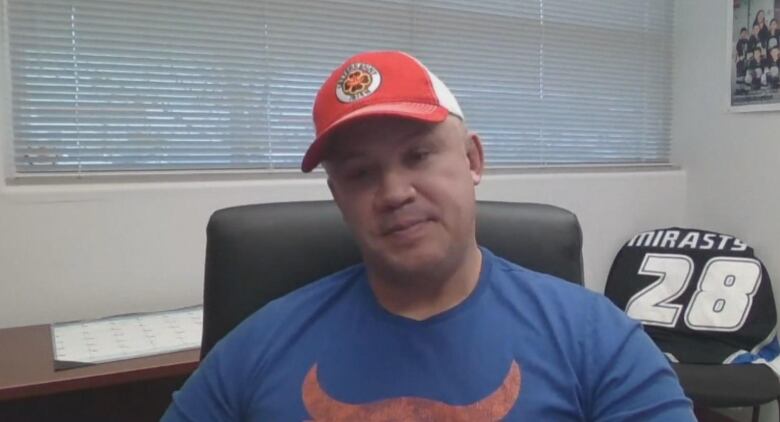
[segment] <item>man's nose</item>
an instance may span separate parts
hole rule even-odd
[[[409,177],[405,172],[397,170],[389,170],[383,173],[380,186],[377,192],[376,198],[377,204],[380,210],[395,209],[399,208],[412,201],[416,195],[416,191]]]

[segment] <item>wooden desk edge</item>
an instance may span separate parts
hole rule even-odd
[[[189,375],[197,368],[199,361],[197,354],[193,353],[193,358],[185,361],[112,373],[99,374],[59,380],[54,380],[44,383],[37,383],[26,385],[13,385],[0,388],[0,401],[54,394],[79,390],[147,380]]]

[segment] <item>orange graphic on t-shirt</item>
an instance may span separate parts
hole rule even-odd
[[[386,399],[364,404],[350,404],[337,401],[328,395],[319,384],[316,364],[312,366],[305,377],[302,388],[303,401],[313,421],[345,421],[378,422],[422,420],[459,422],[472,421],[499,421],[507,415],[518,399],[521,387],[521,371],[519,366],[514,360],[502,383],[495,391],[479,401],[466,405],[453,405],[429,399],[414,397],[403,397]]]

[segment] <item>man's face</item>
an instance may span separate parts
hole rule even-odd
[[[771,56],[775,62],[776,61],[777,61],[780,56],[780,49],[776,48],[773,48],[771,52]]]
[[[325,166],[328,173],[328,183],[335,200],[360,247],[367,264],[394,275],[432,275],[460,262],[468,247],[475,245],[474,221],[475,217],[475,186],[481,179],[483,160],[481,145],[476,135],[469,134],[460,120],[451,116],[439,124],[428,124],[395,118],[381,117],[362,120],[341,129],[334,135],[332,147],[326,155]]]

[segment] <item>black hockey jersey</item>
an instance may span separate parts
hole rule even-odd
[[[780,368],[780,347],[776,338],[777,324],[774,298],[769,277],[765,267],[755,256],[753,249],[736,237],[714,232],[674,227],[639,233],[624,245],[615,258],[608,277],[605,294],[631,317],[642,322],[646,331],[672,361],[686,363],[730,363],[765,362],[776,368]]]

